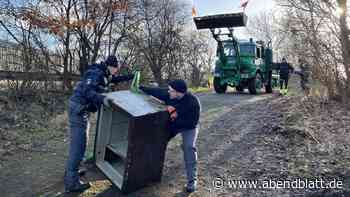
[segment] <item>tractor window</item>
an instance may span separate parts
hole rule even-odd
[[[261,58],[261,48],[257,48],[257,58]]]
[[[223,43],[222,42],[218,42],[217,51],[216,50],[216,54],[218,57],[220,53],[222,48],[223,48]]]
[[[224,55],[227,56],[236,56],[236,52],[234,47],[231,45],[225,45],[224,50]]]
[[[240,45],[240,53],[243,54],[247,54],[256,56],[255,55],[255,45]]]
[[[262,47],[262,52],[261,50],[262,55],[261,53],[262,58],[265,58],[265,49],[266,48]]]

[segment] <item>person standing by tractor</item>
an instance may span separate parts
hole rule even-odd
[[[82,192],[90,187],[90,183],[81,183],[79,176],[79,166],[84,156],[86,147],[89,124],[88,120],[91,112],[96,112],[102,104],[108,107],[113,107],[113,101],[100,93],[107,92],[109,83],[114,83],[114,84],[132,79],[134,75],[114,76],[120,68],[116,56],[109,56],[103,63],[90,65],[80,81],[77,84],[72,95],[69,100],[68,114],[70,134],[70,140],[69,155],[67,161],[64,178],[65,192]]]
[[[304,92],[306,96],[308,96],[310,92],[310,84],[311,70],[310,65],[304,60],[306,59],[301,58],[299,59],[300,71],[300,79],[301,77],[300,83],[301,87]]]
[[[285,88],[287,91],[288,87],[289,76],[294,70],[294,68],[288,63],[287,62],[285,57],[282,58],[282,63],[279,64],[279,68],[280,82],[280,88],[282,91],[283,87],[283,83]]]
[[[165,102],[166,105],[168,105],[167,109],[170,114],[170,136],[168,140],[172,139],[174,137],[180,132],[182,136],[182,147],[183,151],[186,170],[187,178],[187,183],[185,187],[186,191],[190,193],[195,191],[197,188],[197,152],[196,143],[197,137],[199,130],[199,120],[201,108],[200,103],[197,97],[187,91],[187,86],[184,80],[177,79],[170,82],[167,91],[163,89],[140,86],[139,89],[146,93],[155,97]]]

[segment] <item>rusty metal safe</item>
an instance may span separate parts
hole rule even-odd
[[[169,116],[164,105],[149,96],[140,94],[136,94],[128,90],[108,93],[107,97],[111,98],[118,107],[115,111],[102,105],[99,114],[95,150],[96,166],[124,193],[129,193],[145,186],[153,182],[159,182],[161,178],[167,143],[168,133],[168,120]]]

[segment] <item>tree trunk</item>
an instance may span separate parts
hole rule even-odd
[[[199,87],[200,85],[200,80],[201,82],[200,77],[200,71],[196,66],[192,66],[192,85],[195,87]]]
[[[159,85],[160,86],[165,86],[166,84],[162,77],[161,68],[157,67],[157,65],[152,65],[150,66],[153,74],[154,78]]]
[[[81,49],[81,53],[79,59],[79,70],[81,75],[83,75],[87,68],[89,63],[89,56],[88,43],[85,42],[83,38],[82,37],[80,41]]]
[[[338,0],[338,3],[341,10],[343,10],[340,16],[340,36],[342,48],[342,53],[343,63],[345,68],[346,80],[346,84],[350,84],[350,41],[348,36],[349,29],[347,26],[347,19],[346,21],[347,15],[347,0]],[[348,85],[347,87],[346,96],[350,96],[350,88]]]
[[[62,88],[64,91],[66,87],[67,88],[71,91],[72,87],[70,79],[66,76],[68,76],[69,58],[70,50],[70,40],[71,32],[70,28],[68,28],[66,34],[66,36],[64,42],[65,52],[64,50],[63,64],[64,68],[63,73],[63,84]],[[71,1],[68,1],[68,5],[66,11],[66,18],[69,23],[70,21],[70,17]]]

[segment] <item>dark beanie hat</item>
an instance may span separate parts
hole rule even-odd
[[[185,81],[180,79],[175,79],[177,80],[174,80],[170,82],[169,81],[169,86],[178,92],[185,93],[187,92],[187,86]]]
[[[112,55],[110,56],[106,59],[105,64],[108,66],[114,67],[118,67],[118,61],[116,57],[117,56]]]

